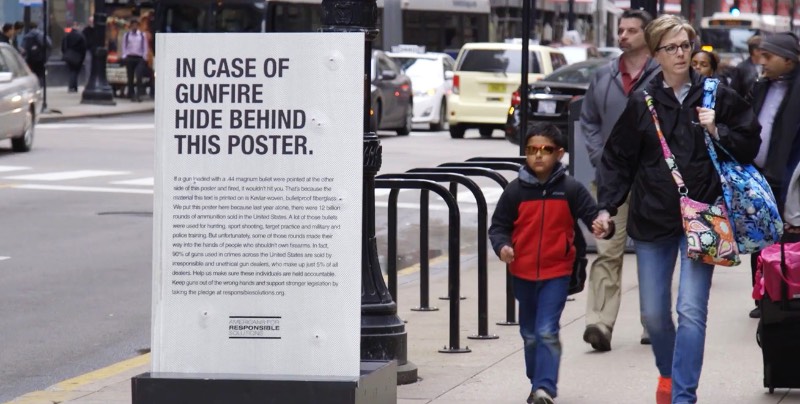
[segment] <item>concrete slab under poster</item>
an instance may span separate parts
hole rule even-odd
[[[157,34],[156,171],[154,222],[152,374],[216,375],[223,378],[358,381],[360,374],[360,335],[362,155],[364,36],[360,33],[226,34]]]

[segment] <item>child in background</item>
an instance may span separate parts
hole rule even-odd
[[[523,340],[527,376],[531,382],[531,390],[526,403],[553,404],[556,396],[561,350],[559,321],[568,295],[568,289],[575,256],[574,238],[576,221],[579,217],[587,227],[591,227],[598,212],[597,205],[587,188],[566,173],[566,167],[559,163],[565,152],[566,141],[558,128],[551,124],[537,123],[530,127],[524,140],[526,147],[526,165],[520,169],[519,176],[506,187],[497,204],[489,231],[489,236],[494,250],[503,262],[507,263],[513,276],[514,294],[519,303],[519,316],[520,332]],[[594,236],[608,238],[613,234],[613,225],[606,228],[593,228]]]

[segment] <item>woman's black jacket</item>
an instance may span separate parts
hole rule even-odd
[[[657,241],[683,234],[677,187],[666,164],[651,114],[646,105],[643,91],[636,91],[629,99],[625,110],[617,122],[605,146],[600,167],[598,195],[599,208],[607,210],[613,216],[630,193],[630,205],[627,229],[631,238],[643,241]],[[690,71],[691,87],[682,106],[671,88],[664,88],[663,73],[659,73],[646,87],[646,91],[653,97],[660,124],[689,192],[690,198],[708,203],[714,202],[722,193],[719,177],[709,156],[702,129],[699,125],[696,108],[702,105],[703,77]],[[754,113],[747,103],[727,86],[721,85],[717,89],[715,117],[720,143],[742,163],[750,163],[756,156],[760,143],[760,126]]]

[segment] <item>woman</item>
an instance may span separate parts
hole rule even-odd
[[[696,50],[692,52],[691,59],[691,67],[699,74],[708,77],[717,77],[719,62],[718,56],[713,52],[702,50]]]
[[[678,190],[664,159],[659,139],[642,90],[630,97],[605,146],[600,166],[599,205],[601,212],[593,226],[604,230],[630,192],[630,209],[627,227],[629,236],[635,240],[638,267],[640,306],[660,376],[656,395],[657,403],[695,403],[703,357],[709,296],[713,266],[689,259],[686,254],[687,245],[680,212]],[[743,163],[753,161],[760,144],[760,127],[752,110],[741,98],[726,86],[718,86],[715,110],[702,108],[703,78],[690,68],[690,53],[697,33],[682,17],[665,14],[646,26],[645,39],[652,54],[663,70],[644,89],[653,99],[662,130],[687,187],[690,198],[708,203],[714,202],[722,193],[719,177],[708,154],[703,133],[704,128]],[[672,319],[671,286],[675,263],[679,253],[681,270],[677,302],[678,324],[677,331]]]

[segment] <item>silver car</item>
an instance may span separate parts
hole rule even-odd
[[[0,43],[0,139],[11,139],[12,149],[17,152],[26,152],[31,150],[34,137],[34,128],[41,112],[42,100],[42,92],[37,77],[32,73],[19,53],[11,46],[5,43]]]

